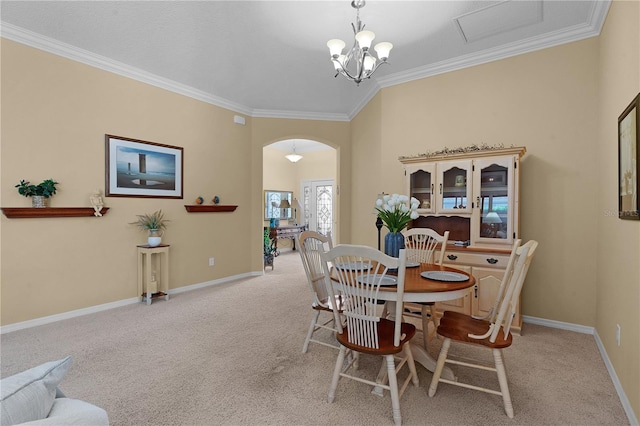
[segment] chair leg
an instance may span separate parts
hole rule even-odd
[[[335,392],[337,387],[345,357],[346,347],[341,346],[337,359],[328,396],[328,402],[331,403],[334,401],[335,396]]]
[[[445,338],[442,344],[442,346],[433,375],[431,383],[429,387],[428,396],[432,397],[435,395],[438,385],[445,363],[447,357],[451,342],[451,338]]]
[[[314,333],[316,325],[317,324],[320,313],[320,311],[316,310],[315,309],[314,314],[303,346],[302,353],[307,353],[310,341],[313,333]]]
[[[394,355],[385,355],[385,361],[386,359],[388,378],[389,384],[392,403],[392,411],[394,423],[396,426],[400,426],[402,422],[401,420],[401,416],[399,398],[398,386],[395,368]]]
[[[507,378],[501,351],[500,349],[493,349],[493,352],[496,369],[497,374],[503,399],[505,411],[509,418],[513,418],[514,416],[513,408],[508,387]]]
[[[413,356],[410,345],[409,343],[406,343],[404,348],[405,354],[407,358],[407,362],[410,372],[412,380],[412,382],[415,386],[419,386],[419,380],[417,375],[417,371],[415,367],[415,364]]]

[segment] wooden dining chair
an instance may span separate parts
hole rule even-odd
[[[445,231],[443,235],[438,234],[435,230],[428,228],[412,228],[410,229],[401,231],[405,238],[405,248],[407,251],[407,262],[429,263],[433,263],[441,265],[443,263],[450,231]],[[429,339],[435,336],[438,324],[435,309],[435,303],[431,302],[427,303],[405,303],[405,316],[419,317],[422,322],[423,345],[426,349]],[[432,331],[428,332],[428,325],[430,321],[433,324]]]
[[[371,247],[356,245],[340,245],[326,252],[321,254],[327,280],[343,298],[343,315],[345,324],[342,328],[338,313],[334,311],[335,321],[342,329],[335,334],[340,346],[327,401],[333,402],[340,378],[347,378],[389,390],[391,395],[393,419],[396,425],[401,425],[400,398],[411,380],[415,386],[419,383],[409,342],[417,330],[414,325],[402,322],[406,253],[404,249],[400,250],[399,258],[391,257]],[[383,357],[387,368],[388,382],[381,383],[348,373],[354,363],[348,359],[344,366],[347,353],[375,355]],[[379,315],[377,299],[382,285],[397,285],[397,303],[391,319],[383,318]],[[406,378],[399,388],[397,373],[406,365],[409,371]],[[397,269],[397,276],[386,275],[389,269]]]
[[[506,415],[512,419],[514,414],[501,350],[512,345],[512,336],[510,329],[524,281],[538,244],[535,240],[531,240],[519,248],[520,240],[517,240],[514,245],[494,308],[488,315],[487,320],[456,312],[446,311],[440,321],[437,332],[444,339],[428,393],[431,398],[435,395],[439,382],[442,382],[471,389],[502,396]],[[458,381],[447,380],[441,377],[442,371],[446,363],[496,372],[500,390]],[[452,341],[488,348],[492,350],[495,365],[489,366],[470,360],[466,354],[464,361],[448,358],[449,351]]]
[[[334,309],[341,311],[341,302],[340,298],[333,295],[329,295],[325,281],[323,262],[319,254],[334,247],[333,245],[330,231],[326,236],[314,231],[303,231],[298,238],[298,243],[299,251],[305,271],[308,283],[312,296],[312,304],[313,314],[309,328],[303,346],[302,352],[306,353],[311,342],[337,349],[340,347],[336,344],[331,344],[324,341],[313,338],[314,333],[320,330],[330,330],[332,333],[338,331],[334,323],[334,317],[333,313]]]

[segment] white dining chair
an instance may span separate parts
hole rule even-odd
[[[443,263],[450,231],[445,231],[443,235],[438,234],[435,230],[428,228],[411,228],[411,229],[401,231],[405,238],[405,248],[407,251],[407,262],[428,263],[432,263],[440,265]],[[435,336],[438,324],[434,302],[428,303],[405,303],[405,315],[421,318],[423,341],[425,349],[428,344],[428,340]],[[429,323],[432,323],[432,331],[429,331]]]
[[[538,244],[534,239],[519,247],[520,240],[517,240],[514,244],[507,268],[494,307],[485,318],[481,318],[446,310],[437,329],[437,334],[444,338],[428,393],[430,397],[434,396],[440,382],[502,396],[505,412],[509,418],[514,418],[514,413],[501,349],[511,346],[513,339],[510,329],[515,314],[520,293],[530,265]],[[483,385],[467,383],[457,380],[449,380],[441,377],[445,363],[496,372],[500,391]],[[470,355],[466,352],[463,360],[450,358],[449,353],[452,341],[488,348],[493,352],[494,365],[490,366],[470,359]]]
[[[341,298],[334,295],[329,295],[325,281],[323,263],[320,254],[325,251],[331,249],[333,245],[330,231],[326,236],[314,231],[303,231],[298,238],[299,251],[312,297],[313,316],[304,342],[302,352],[307,353],[310,343],[314,343],[338,349],[339,345],[313,338],[314,333],[320,330],[329,330],[333,333],[339,330],[334,325],[334,308],[341,312]]]
[[[396,426],[401,424],[400,398],[411,380],[418,387],[418,378],[410,345],[411,338],[415,335],[416,329],[413,324],[402,322],[402,302],[404,294],[406,251],[401,249],[399,258],[391,257],[371,247],[356,245],[341,245],[321,254],[327,280],[343,298],[342,314],[346,323],[342,328],[338,313],[334,311],[335,322],[343,329],[336,333],[336,337],[341,346],[336,362],[328,397],[329,403],[334,400],[338,383],[341,378],[347,378],[389,390],[391,395],[393,419]],[[348,359],[345,364],[345,356],[354,353],[383,356],[387,368],[388,382],[381,383],[348,373],[355,364]],[[396,285],[397,304],[392,319],[382,318],[378,313],[378,298],[380,287],[386,285]],[[399,387],[396,373],[406,365],[409,371],[405,380]],[[389,269],[397,269],[397,276],[388,275]]]

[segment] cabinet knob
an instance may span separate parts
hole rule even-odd
[[[440,194],[443,194],[443,185],[441,182],[439,186],[440,190]]]
[[[498,259],[492,258],[487,258],[486,260],[489,264],[493,264],[492,265],[497,263],[498,261]]]
[[[450,255],[447,255],[447,257],[449,260],[453,260],[452,261],[457,259],[457,256],[452,254],[448,254]]]

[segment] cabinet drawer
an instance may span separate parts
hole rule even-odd
[[[508,255],[489,253],[468,253],[457,251],[447,251],[445,254],[445,262],[452,265],[466,265],[473,266],[494,267],[500,269],[505,269],[508,263],[509,257]]]

